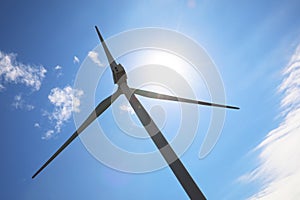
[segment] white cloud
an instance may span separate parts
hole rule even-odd
[[[44,135],[43,137],[42,135],[42,139],[47,140],[53,137],[55,134],[54,130],[48,130]]]
[[[27,104],[25,108],[25,109],[29,111],[34,109],[35,107],[35,106],[28,104]]]
[[[22,97],[20,93],[18,96],[17,94],[14,98],[14,102],[12,103],[13,107],[15,107],[17,109],[21,108],[22,101]]]
[[[32,105],[28,104],[27,105],[23,99],[21,94],[19,94],[15,96],[12,105],[15,109],[24,109],[29,111],[34,109],[35,107]]]
[[[16,61],[16,54],[7,54],[3,52],[0,51],[0,81],[4,80],[5,82],[18,84],[19,83],[24,84],[27,86],[31,87],[35,90],[39,90],[41,86],[41,83],[44,78],[47,71],[43,66],[36,67],[34,66],[26,65],[20,62]],[[0,86],[4,87],[1,83]]]
[[[124,111],[128,112],[133,115],[134,114],[135,114],[134,110],[133,109],[130,105],[121,105],[120,108],[123,112]]]
[[[62,89],[60,88],[53,88],[48,96],[48,98],[53,105],[55,106],[53,112],[49,114],[49,119],[54,120],[56,124],[55,127],[56,132],[60,132],[61,131],[61,127],[63,123],[70,119],[72,112],[79,112],[80,101],[80,97],[83,95],[83,91],[81,90],[74,89],[70,86],[66,86],[66,87]]]
[[[256,194],[249,198],[252,199],[268,199],[272,200],[289,199],[300,199],[300,189],[299,191],[300,182],[300,105],[300,44],[286,67],[283,71],[284,79],[280,85],[279,90],[283,95],[281,102],[281,111],[280,115],[283,119],[277,128],[269,132],[263,141],[259,144],[255,150],[259,150],[261,151],[258,157],[259,161],[259,165],[256,169],[241,177],[240,180],[245,181],[250,181],[259,180],[262,185],[260,191]]]
[[[100,67],[103,67],[104,66],[103,63],[102,64],[98,56],[98,53],[94,51],[90,51],[88,54],[88,57],[96,64]]]
[[[0,92],[4,90],[5,88],[1,83],[0,86]]]
[[[54,67],[55,72],[56,70],[57,76],[58,77],[62,76],[62,66],[58,65]]]
[[[74,56],[73,59],[73,63],[76,64],[80,62],[79,58],[76,56]]]
[[[53,69],[58,70],[62,69],[63,68],[59,65],[58,65]]]
[[[35,123],[34,126],[36,128],[40,128],[40,124],[39,123]]]

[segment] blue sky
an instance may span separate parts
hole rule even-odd
[[[188,199],[186,195],[169,168],[163,169],[149,173],[135,174],[122,172],[109,168],[95,159],[86,149],[79,139],[75,140],[64,152],[35,179],[30,179],[33,174],[42,164],[74,131],[75,127],[71,114],[80,112],[85,92],[74,86],[76,75],[85,58],[99,43],[93,26],[98,25],[106,39],[126,30],[137,28],[154,27],[165,28],[179,32],[191,38],[206,49],[218,68],[224,84],[227,102],[241,107],[240,111],[228,111],[221,136],[213,150],[203,159],[197,158],[203,138],[201,127],[207,128],[209,121],[204,118],[199,124],[199,131],[193,143],[181,158],[186,167],[208,199],[299,199],[300,195],[298,187],[300,178],[299,145],[300,67],[300,40],[299,1],[293,1],[200,1],[196,0],[180,1],[166,0],[156,1],[48,1],[2,1],[0,9],[0,100],[2,135],[0,143],[0,154],[2,161],[0,166],[1,180],[0,199],[7,199]],[[107,110],[99,119],[100,123],[112,138],[122,133],[114,122],[111,110]],[[111,75],[107,72],[100,84],[97,90],[103,88],[103,92],[98,92],[95,101],[102,101],[114,87]],[[201,115],[210,112],[210,108],[200,108]],[[147,106],[151,108],[151,102],[141,98]],[[172,124],[162,132],[172,131]]]

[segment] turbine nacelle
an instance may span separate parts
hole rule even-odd
[[[126,82],[127,78],[127,75],[124,68],[121,64],[118,64],[113,66],[111,65],[110,64],[113,76],[113,79],[115,84],[119,84],[123,82]]]

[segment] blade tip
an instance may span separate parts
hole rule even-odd
[[[104,40],[97,26],[95,24],[95,28],[97,33],[99,37],[101,42],[104,42]]]
[[[234,109],[239,110],[241,108],[234,106],[225,106],[230,109]]]

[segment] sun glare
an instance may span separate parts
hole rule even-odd
[[[164,50],[156,49],[145,49],[132,52],[120,59],[120,62],[130,67],[127,70],[130,82],[129,84],[137,88],[142,88],[151,90],[155,89],[156,92],[160,92],[166,94],[172,95],[176,95],[177,91],[178,95],[189,95],[183,97],[190,98],[202,97],[209,98],[206,86],[200,72],[196,70],[194,66],[183,58],[173,53]],[[187,91],[188,90],[193,94],[188,94]]]

